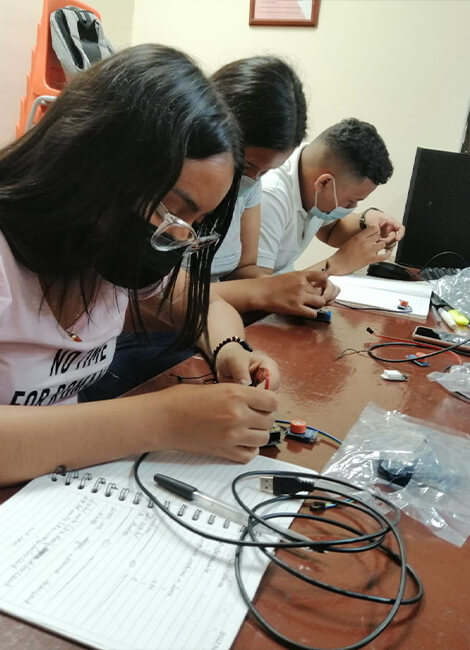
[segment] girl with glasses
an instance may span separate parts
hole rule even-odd
[[[257,265],[260,222],[261,178],[265,172],[281,165],[302,141],[306,130],[306,104],[301,82],[294,70],[283,60],[274,56],[255,56],[228,63],[212,75],[212,82],[233,113],[241,130],[243,167],[230,226],[213,259],[210,273],[213,295],[219,295],[241,312],[259,310],[298,314],[309,317],[316,316],[315,309],[323,306],[336,295],[337,289],[320,271],[306,271],[270,277],[255,277],[260,274]],[[194,353],[194,349],[178,347],[171,332],[161,331],[161,324],[154,321],[149,327],[146,345],[130,331],[119,336],[114,362],[105,377],[84,391],[82,397],[86,399],[105,399],[119,395]],[[164,201],[159,210],[161,215],[170,215],[175,208]]]
[[[267,440],[277,400],[271,391],[255,390],[247,385],[260,367],[269,369],[274,388],[279,380],[274,361],[245,349],[242,324],[236,312],[222,300],[209,298],[210,268],[216,242],[229,227],[241,162],[238,128],[226,107],[193,61],[179,51],[156,45],[142,45],[124,50],[75,77],[36,126],[0,153],[0,442],[0,483],[14,483],[55,469],[59,464],[71,468],[98,463],[147,450],[174,449],[211,453],[247,462]],[[180,330],[183,343],[196,341],[210,359],[216,349],[215,371],[228,382],[210,386],[179,386],[155,393],[112,401],[77,403],[77,393],[107,372],[129,303],[136,323],[142,322],[141,300],[158,308],[161,319]],[[185,252],[190,260],[187,281],[178,272]]]

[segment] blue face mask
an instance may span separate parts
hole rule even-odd
[[[245,175],[242,175],[240,181],[238,193],[238,196],[243,196],[251,190],[253,186],[260,182],[259,180],[253,179]]]
[[[309,216],[314,216],[326,222],[331,222],[343,218],[352,212],[356,208],[345,208],[338,205],[338,201],[337,197],[335,180],[332,176],[333,185],[334,197],[335,198],[336,208],[328,213],[320,211],[317,206],[317,192],[315,192],[315,204],[309,212]]]

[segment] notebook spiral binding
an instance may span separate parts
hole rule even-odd
[[[98,477],[94,479],[93,475],[89,472],[80,475],[79,471],[75,470],[71,471],[66,471],[64,467],[60,465],[51,475],[51,481],[56,482],[63,477],[65,486],[70,486],[74,485],[79,491],[91,486],[91,493],[95,494],[103,490],[105,497],[112,497],[116,492],[118,500],[122,502],[126,500],[131,494],[128,488],[119,489],[115,482],[107,481],[102,477]],[[141,491],[134,493],[132,505],[139,505],[144,497]],[[152,509],[155,505],[151,499],[148,499],[147,507]]]
[[[51,481],[56,482],[63,477],[65,486],[75,486],[79,491],[91,486],[91,493],[95,494],[103,490],[105,497],[111,497],[116,493],[118,501],[123,502],[132,494],[128,488],[119,488],[116,483],[107,481],[105,478],[101,477],[94,478],[90,472],[86,472],[81,475],[78,470],[67,471],[64,466],[59,466],[51,475]],[[198,521],[205,514],[207,514],[206,524],[213,525],[217,519],[216,515],[196,508],[191,517],[192,521]],[[142,492],[138,491],[133,495],[132,501],[132,505],[139,505],[145,497]],[[179,504],[176,515],[183,518],[188,509],[187,504]],[[223,528],[228,529],[232,525],[237,525],[226,518],[223,522]],[[172,500],[166,499],[163,505],[166,510],[170,510]],[[145,507],[151,509],[155,507],[155,503],[149,498]]]

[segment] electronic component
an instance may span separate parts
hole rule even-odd
[[[399,371],[397,370],[384,370],[381,375],[381,377],[387,380],[392,381],[407,381],[408,377]]]
[[[298,419],[292,419],[285,431],[285,435],[286,437],[298,440],[302,442],[315,442],[317,435],[317,431],[313,427],[307,426],[304,420]]]
[[[405,487],[411,479],[416,466],[416,462],[400,462],[394,459],[380,458],[377,467],[377,475],[381,478],[392,484],[402,487]]]
[[[414,364],[422,367],[426,367],[429,366],[429,362],[424,360],[420,360],[419,356],[420,357],[425,356],[424,353],[420,353],[418,352],[415,354],[410,354],[406,355],[407,358],[411,360]]]
[[[285,435],[283,428],[276,424],[270,429],[269,436],[269,441],[263,447],[274,446],[280,443],[284,439]]]
[[[307,425],[305,421],[300,419],[293,419],[290,423],[289,428],[291,433],[298,434],[303,434],[305,433],[307,429]]]
[[[264,447],[274,446],[282,442],[287,437],[305,443],[312,443],[316,441],[317,435],[317,430],[312,427],[307,425],[302,419],[294,419],[284,424],[276,424],[270,429],[269,440]]]
[[[411,313],[412,309],[407,300],[400,299],[398,304],[397,307],[398,310],[407,313]]]
[[[260,477],[260,482],[259,486],[261,491],[267,492],[274,495],[289,494],[296,494],[300,492],[305,492],[309,493],[315,489],[315,479],[307,480],[292,476],[287,477],[279,476],[273,476],[271,477]]]
[[[317,311],[317,315],[314,320],[320,322],[330,323],[331,322],[332,314],[331,310],[321,310],[321,309]]]

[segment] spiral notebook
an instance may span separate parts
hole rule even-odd
[[[133,457],[65,475],[44,476],[32,481],[0,507],[0,610],[94,648],[117,650],[224,650],[230,647],[246,614],[246,607],[238,591],[233,566],[235,547],[199,537],[172,522],[137,489],[132,475]],[[247,465],[240,465],[209,457],[200,457],[174,452],[151,454],[141,467],[142,481],[170,510],[204,530],[238,538],[241,526],[216,517],[158,488],[152,480],[156,472],[184,481],[217,498],[235,505],[230,486],[232,479],[240,473],[250,470],[270,471],[300,469],[293,465],[263,457],[256,458]],[[265,556],[255,550],[244,553],[243,575],[248,593],[253,597],[268,562]],[[242,482],[242,497],[252,506],[263,498],[256,481]]]

